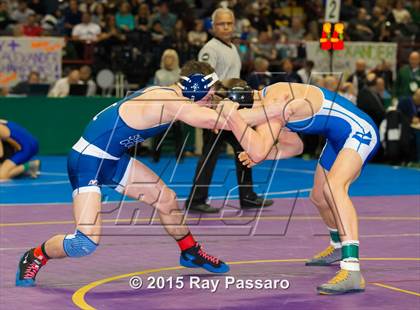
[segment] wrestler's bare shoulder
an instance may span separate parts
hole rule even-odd
[[[143,129],[153,127],[160,124],[172,121],[173,117],[173,106],[180,98],[177,93],[166,89],[148,89],[148,91],[123,103],[119,110],[120,115],[125,122],[130,126],[137,129]]]

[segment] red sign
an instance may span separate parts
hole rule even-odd
[[[323,24],[322,35],[321,33],[320,43],[321,49],[326,50],[340,50],[344,49],[344,24],[342,23],[338,23],[334,24],[334,30],[332,33],[332,24],[328,22]]]

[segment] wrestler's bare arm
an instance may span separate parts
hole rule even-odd
[[[277,106],[276,111],[278,115],[269,115],[275,117],[270,120],[265,117],[266,122],[263,124],[258,126],[256,130],[252,129],[241,116],[241,111],[238,111],[232,108],[232,105],[227,105],[224,114],[227,119],[229,126],[244,149],[249,155],[254,162],[259,162],[265,159],[270,152],[272,148],[277,142],[281,130],[284,126],[280,111],[284,110],[285,104],[288,101],[283,98],[281,94],[276,94],[273,92],[269,92],[262,102],[262,107],[258,107],[258,109],[263,109],[267,106],[274,103],[273,107]]]
[[[212,109],[200,106],[196,104],[192,103],[183,103],[178,102],[166,105],[166,108],[168,108],[174,119],[184,122],[194,127],[209,129],[219,129],[230,130],[225,119],[221,114]]]

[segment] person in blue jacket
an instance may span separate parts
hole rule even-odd
[[[40,160],[31,160],[38,152],[39,147],[37,139],[23,127],[14,122],[0,119],[0,181],[8,180],[23,174],[27,174],[33,178],[37,178],[40,165]]]

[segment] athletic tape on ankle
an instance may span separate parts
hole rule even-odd
[[[340,268],[343,269],[351,271],[360,271],[360,265],[358,261],[341,261],[340,264]]]
[[[357,244],[346,244],[342,243],[342,258],[343,260],[352,258],[357,259],[359,259],[359,245]]]
[[[330,241],[330,245],[334,247],[335,249],[339,249],[342,248],[342,244],[339,242],[335,242],[331,240]]]

